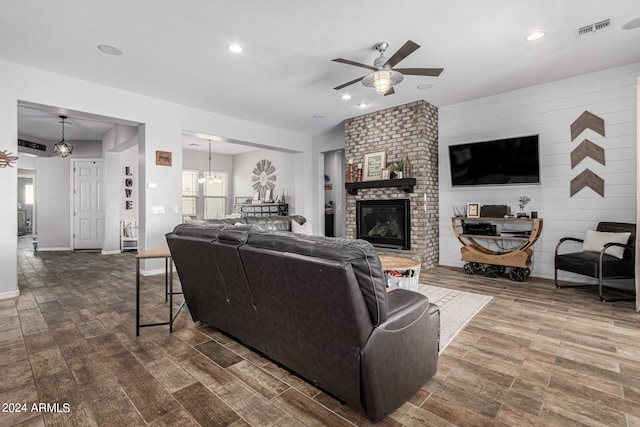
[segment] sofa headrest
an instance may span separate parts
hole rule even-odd
[[[173,231],[173,235],[215,239],[218,237],[219,232],[226,226],[222,224],[210,224],[205,221],[199,220],[191,221],[187,223],[180,224],[175,227]]]
[[[260,232],[260,230],[257,226],[249,224],[237,224],[239,225],[226,226],[219,232],[218,237],[218,241],[225,242],[243,244],[247,242],[248,236],[252,233]]]
[[[247,224],[254,224],[262,230],[271,231],[291,231],[291,221],[294,220],[299,224],[303,224],[307,221],[305,217],[298,215],[291,216],[278,216],[256,217],[247,217],[243,218]]]

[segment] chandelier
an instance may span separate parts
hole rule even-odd
[[[53,150],[54,154],[64,158],[72,154],[73,146],[65,141],[64,132],[64,127],[65,123],[72,124],[64,121],[68,118],[62,115],[58,117],[60,117],[62,126],[62,139],[54,145]]]
[[[201,176],[198,181],[200,183],[204,183],[206,182],[210,184],[215,183],[221,183],[222,181],[221,177],[217,174],[212,174],[211,169],[211,140],[209,140],[209,144],[208,171],[206,174],[204,172]]]

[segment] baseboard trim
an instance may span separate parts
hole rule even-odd
[[[116,250],[104,251],[104,250],[100,253],[103,255],[107,255],[120,254],[121,252],[120,250]]]
[[[69,247],[43,247],[39,246],[37,250],[38,251],[44,252],[49,251],[69,251],[73,250]]]
[[[0,293],[0,300],[14,298],[18,297],[20,294],[19,288],[14,291]]]

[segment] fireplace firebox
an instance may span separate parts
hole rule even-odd
[[[410,199],[387,199],[385,200],[364,200],[356,202],[356,238],[369,241],[373,245],[378,247],[410,250]]]

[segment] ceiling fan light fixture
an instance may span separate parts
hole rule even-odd
[[[374,88],[378,94],[383,95],[392,87],[402,82],[403,76],[401,73],[387,69],[380,69],[364,77],[362,80],[363,86]]]

